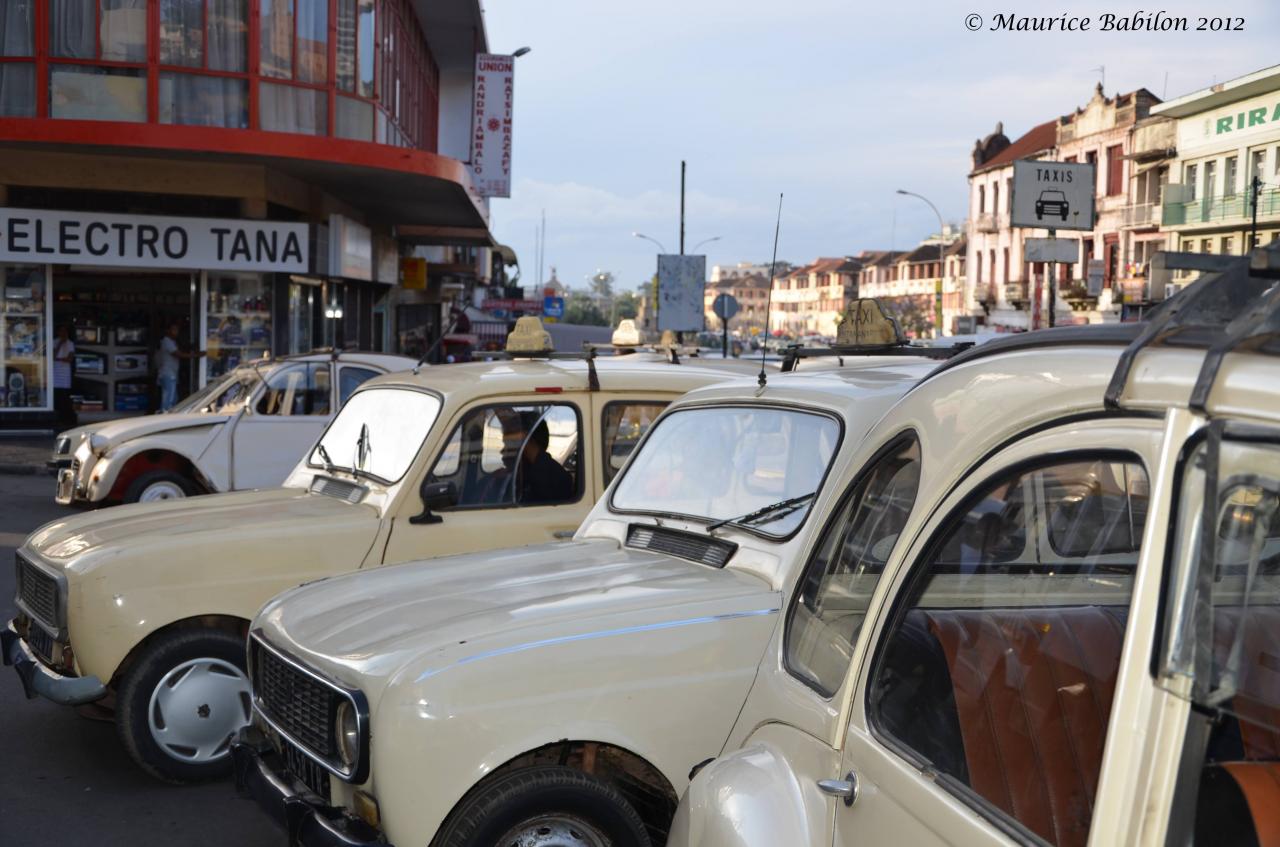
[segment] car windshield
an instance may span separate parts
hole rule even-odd
[[[182,400],[171,409],[170,413],[228,413],[240,408],[247,400],[261,380],[255,373],[253,367],[245,366],[232,371]]]
[[[611,504],[616,510],[683,516],[711,522],[731,523],[771,537],[786,537],[804,522],[838,445],[841,430],[835,419],[820,414],[775,408],[716,407],[673,411],[659,421],[628,465],[612,496]]]
[[[307,466],[339,471],[389,484],[397,483],[405,474],[431,428],[440,410],[441,401],[433,395],[408,388],[379,387],[356,392],[343,407],[311,452]]]

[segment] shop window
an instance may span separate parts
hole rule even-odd
[[[327,94],[325,90],[262,82],[259,86],[259,121],[261,129],[268,131],[321,135],[327,134]]]
[[[658,402],[641,403],[611,403],[606,406],[603,416],[603,477],[606,485],[617,475],[643,436],[667,404]]]
[[[429,479],[434,482],[453,482],[457,490],[459,506],[485,507],[535,505],[574,502],[581,498],[579,418],[576,408],[566,405],[483,406],[468,413],[454,431],[432,470]]]
[[[162,72],[159,81],[159,118],[161,123],[219,127],[244,129],[248,127],[247,80],[228,77]]]
[[[50,116],[63,119],[141,122],[146,121],[146,84],[145,71],[141,69],[99,67],[79,65],[53,65],[50,72]]]
[[[1053,846],[1087,844],[1149,493],[1146,473],[1138,463],[1102,457],[1061,461],[1003,475],[982,488],[949,519],[910,575],[903,602],[887,628],[873,673],[869,707],[872,721],[914,760],[947,777],[950,789],[986,814],[997,815]]]
[[[232,72],[245,72],[247,68],[247,0],[160,0],[160,64]]]
[[[47,407],[49,382],[47,371],[46,288],[44,268],[39,266],[0,265],[0,408],[14,408]]]
[[[208,278],[207,323],[206,342],[208,377],[213,378],[228,372],[241,364],[262,358],[272,350],[272,318],[270,284],[255,274],[210,274]]]

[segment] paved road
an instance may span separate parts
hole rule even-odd
[[[42,844],[51,847],[135,845],[139,847],[185,845],[192,847],[263,847],[284,845],[285,838],[251,802],[237,798],[229,781],[189,787],[166,786],[154,781],[132,765],[117,740],[113,724],[82,719],[74,710],[41,700],[26,701],[13,669],[0,667],[0,845]],[[70,511],[53,503],[50,476],[0,476],[0,614],[6,622],[13,614],[14,572],[13,549],[36,527]]]

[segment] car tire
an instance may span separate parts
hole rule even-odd
[[[195,495],[199,490],[189,477],[174,471],[166,470],[153,470],[142,473],[128,485],[122,502],[128,503],[151,502],[168,499],[179,499]]]
[[[144,648],[144,652],[124,674],[117,688],[116,731],[129,756],[147,773],[166,782],[178,784],[221,778],[231,772],[230,742],[236,731],[249,722],[251,707],[243,636],[224,630],[207,628],[173,633]]]
[[[433,843],[433,847],[502,847],[514,843],[569,845],[587,847],[651,847],[645,824],[635,810],[613,786],[591,775],[567,767],[539,766],[521,769],[498,777],[463,801]]]

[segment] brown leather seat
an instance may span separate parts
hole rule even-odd
[[[1215,635],[1214,652],[1215,666],[1220,669],[1226,666],[1232,639],[1243,621],[1244,631],[1238,665],[1239,676],[1235,683],[1236,692],[1228,709],[1239,716],[1239,732],[1242,748],[1240,758],[1251,761],[1280,761],[1280,713],[1280,627],[1280,606],[1252,606],[1245,611],[1238,607],[1219,606],[1214,608]]]
[[[1065,847],[1083,846],[1087,841],[1127,617],[1124,607],[1072,607],[1052,609],[922,610],[931,632],[942,647],[951,679],[970,787],[1048,842]]]

